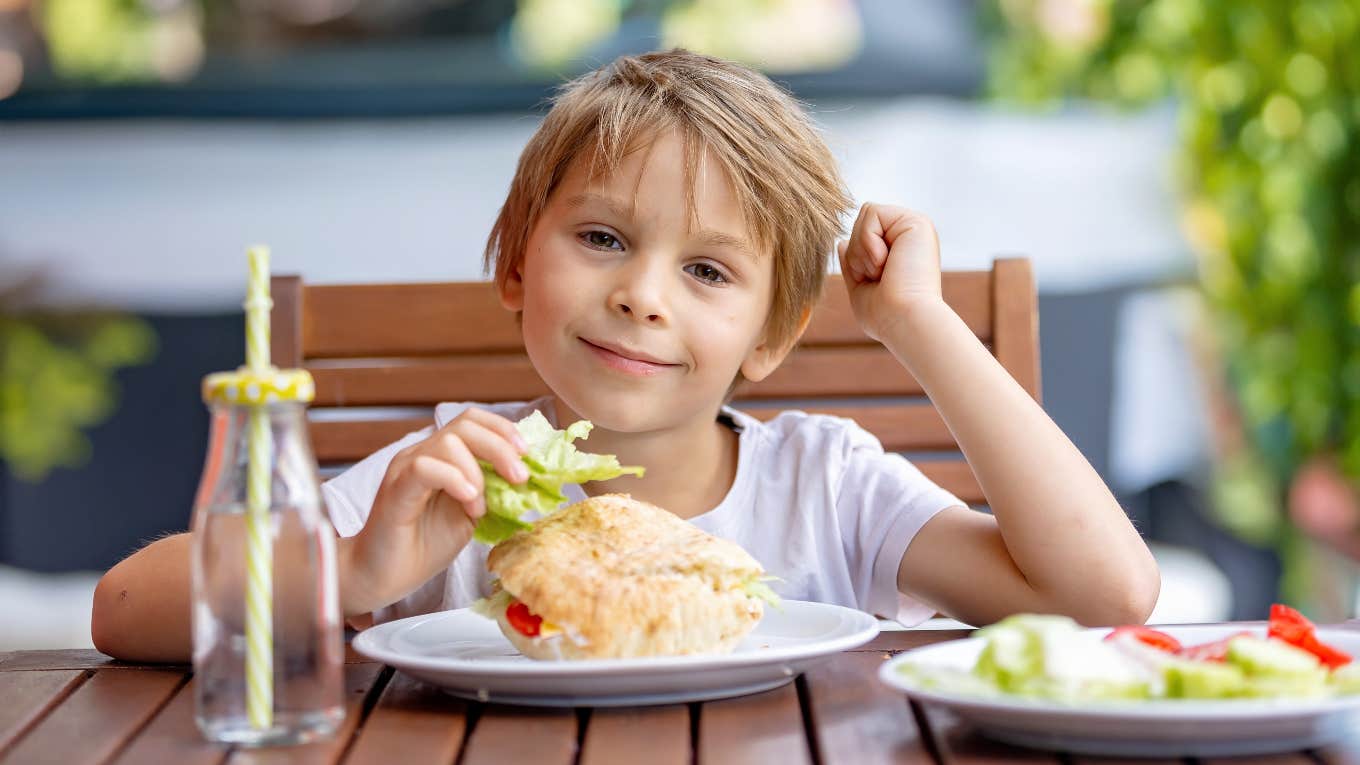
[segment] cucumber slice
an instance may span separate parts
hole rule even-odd
[[[1311,678],[1320,681],[1325,681],[1326,671],[1313,654],[1274,638],[1263,640],[1253,637],[1243,636],[1231,640],[1228,645],[1227,661],[1243,670],[1248,676],[1259,677]]]

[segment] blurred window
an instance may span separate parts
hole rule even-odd
[[[972,3],[953,0],[427,0],[0,0],[0,118],[135,116],[252,117],[391,116],[518,110],[534,107],[561,81],[622,54],[679,46],[753,64],[807,99],[919,93],[970,95],[980,86],[982,65]]]

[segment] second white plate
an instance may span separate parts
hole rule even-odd
[[[921,702],[943,706],[990,737],[1014,744],[1084,754],[1156,757],[1179,756],[1226,756],[1306,749],[1334,741],[1355,730],[1360,710],[1360,695],[1326,699],[1156,700],[1075,705],[1004,695],[981,697],[915,687],[897,668],[905,662],[967,670],[973,666],[984,644],[984,638],[966,638],[906,651],[880,669],[882,681]],[[1263,625],[1158,627],[1187,645],[1215,641],[1244,631],[1264,636]],[[1318,633],[1321,640],[1353,655],[1360,655],[1360,632],[1322,629]],[[1087,639],[1100,640],[1109,630],[1088,630]]]
[[[353,645],[358,652],[463,697],[496,702],[543,706],[616,706],[680,703],[730,697],[776,688],[831,655],[864,644],[878,634],[877,620],[862,612],[838,606],[800,601],[783,601],[781,611],[769,607],[754,631],[731,654],[634,659],[550,662],[529,660],[518,653],[492,621],[465,609],[411,617],[372,627],[354,638]]]

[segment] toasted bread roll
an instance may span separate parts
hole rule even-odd
[[[508,623],[503,604],[495,616],[507,638],[525,655],[537,659],[596,659],[729,652],[757,625],[763,613],[763,603],[747,589],[764,575],[760,564],[736,544],[708,534],[661,508],[621,495],[605,495],[584,500],[559,511],[496,546],[489,554],[488,569],[499,578],[500,587],[543,619],[546,628],[539,637],[527,637]]]

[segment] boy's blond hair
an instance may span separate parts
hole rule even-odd
[[[819,297],[833,243],[842,230],[841,217],[851,203],[831,153],[798,103],[763,75],[734,63],[679,50],[624,57],[564,85],[543,122],[523,151],[507,197],[489,237],[484,262],[499,286],[522,263],[530,231],[574,160],[589,157],[592,177],[616,170],[624,156],[668,130],[677,129],[683,141],[689,215],[694,218],[693,183],[706,148],[716,155],[734,188],[745,221],[760,252],[774,255],[774,294],[765,339],[777,345],[793,340],[803,317]]]

